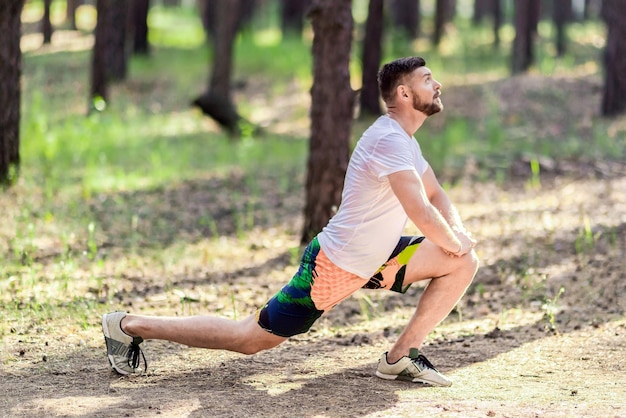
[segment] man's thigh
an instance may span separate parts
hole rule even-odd
[[[408,285],[420,281],[440,277],[448,274],[456,270],[463,261],[462,257],[457,257],[451,256],[443,252],[441,248],[427,239],[424,239],[409,261],[407,266],[404,280],[404,284]]]

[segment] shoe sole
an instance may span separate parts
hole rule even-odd
[[[410,376],[394,375],[386,374],[376,370],[376,376],[383,379],[388,380],[395,380],[406,381],[414,383],[420,383],[434,386],[443,387],[448,387],[452,385],[452,383],[445,384],[437,382],[424,380],[419,378],[411,378]]]
[[[130,373],[115,366],[113,355],[109,354],[108,353],[108,348],[107,350],[107,357],[110,364],[113,370],[114,370],[118,373],[124,375],[129,375]],[[102,327],[104,336],[111,339],[111,335],[107,325],[106,318],[108,314],[104,314],[102,317]],[[105,347],[106,345],[106,340],[105,342]]]

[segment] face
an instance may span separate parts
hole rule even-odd
[[[430,116],[443,110],[443,105],[440,96],[441,84],[433,78],[430,70],[426,67],[419,67],[414,73],[410,81],[407,85],[412,95],[414,109],[423,113],[427,116]]]

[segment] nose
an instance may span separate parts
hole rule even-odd
[[[438,90],[441,89],[442,85],[439,81],[435,80],[433,80],[435,84],[435,88]]]

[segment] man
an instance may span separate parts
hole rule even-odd
[[[473,250],[476,242],[464,228],[458,214],[423,156],[413,135],[427,118],[443,109],[440,94],[441,84],[435,80],[421,57],[409,57],[396,60],[383,66],[378,75],[380,91],[389,112],[376,120],[357,143],[347,170],[341,204],[337,213],[304,251],[298,273],[256,314],[239,321],[210,316],[199,316],[178,318],[137,316],[119,312],[105,314],[102,321],[109,360],[114,370],[122,374],[142,372],[140,343],[146,339],[168,340],[195,347],[227,350],[251,354],[277,346],[291,336],[306,332],[322,314],[361,288],[381,288],[404,293],[413,282],[431,279],[420,299],[413,317],[390,350],[381,356],[376,375],[384,379],[399,379],[441,386],[451,386],[451,381],[436,369],[419,351],[426,337],[450,312],[462,296],[478,269],[478,260]],[[408,218],[416,225],[425,237],[402,237]],[[143,370],[148,365],[143,357]]]

